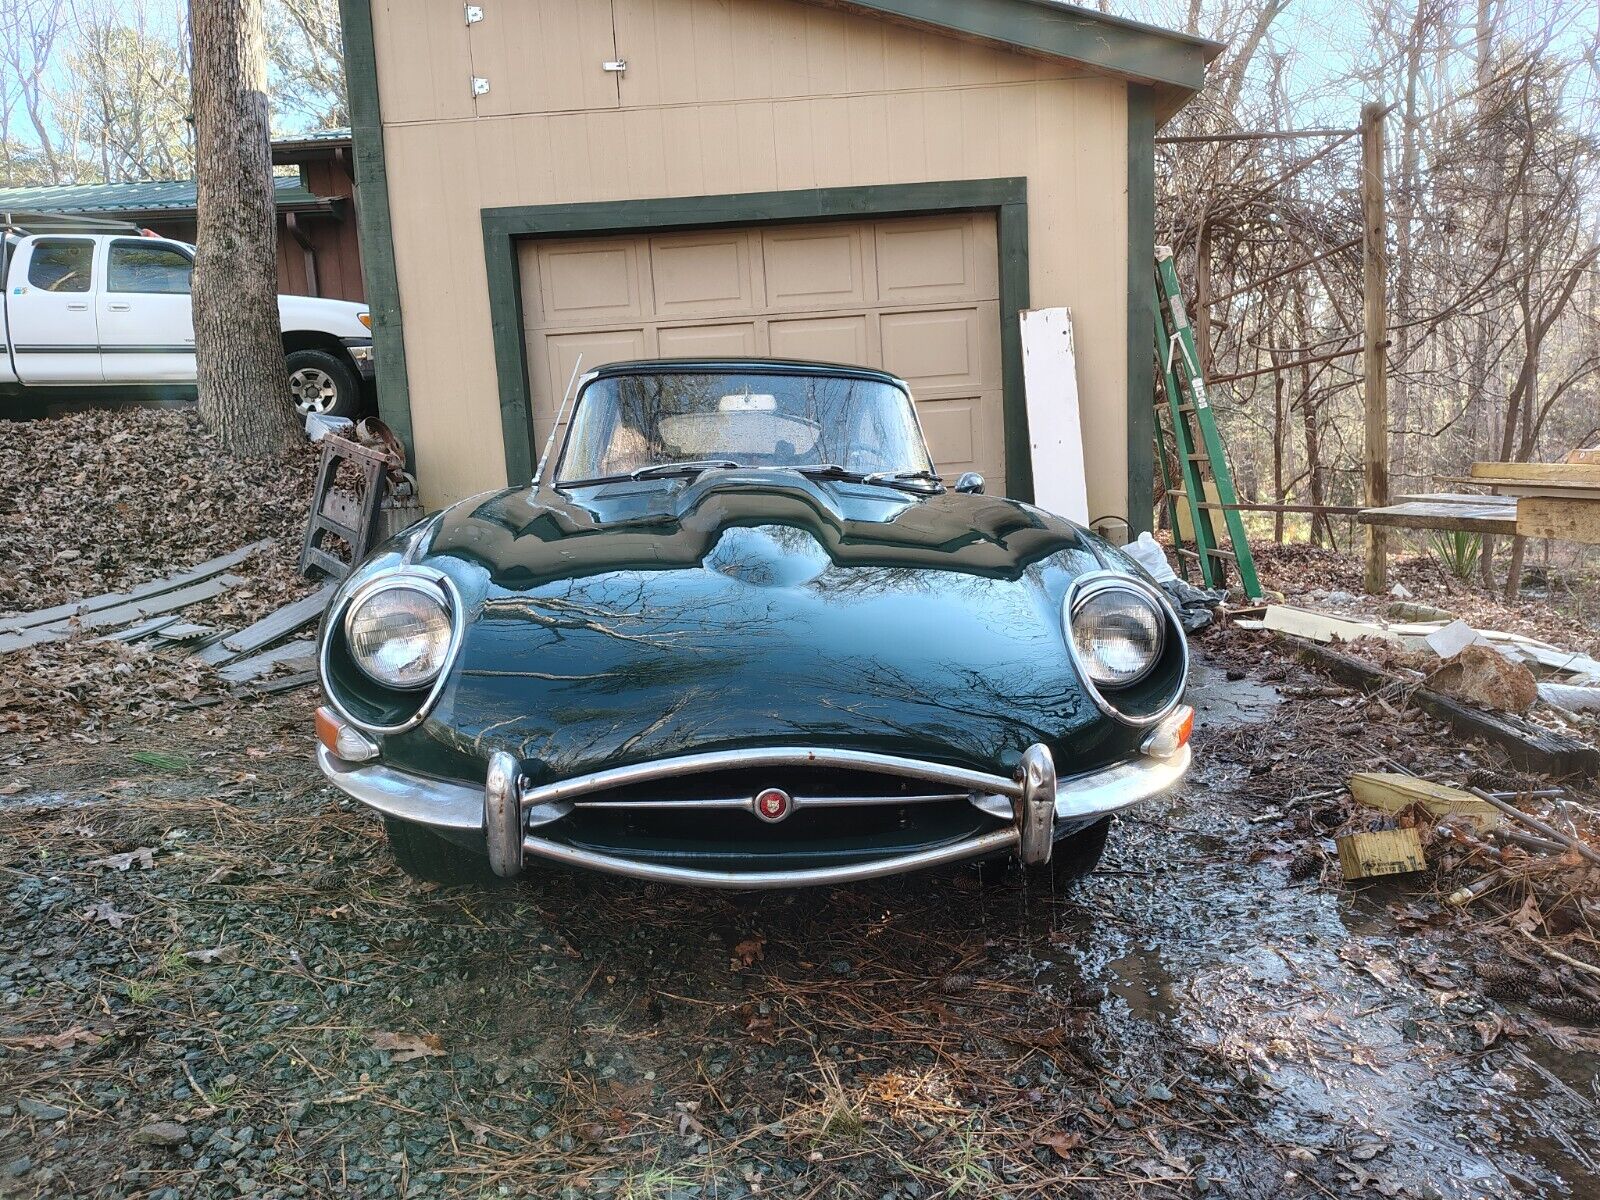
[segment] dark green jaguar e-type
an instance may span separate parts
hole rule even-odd
[[[670,883],[747,888],[840,883],[967,860],[1006,858],[1078,875],[1098,861],[1111,814],[1168,789],[1187,771],[1192,710],[1181,703],[1189,664],[1182,629],[1162,594],[1127,556],[1079,526],[1020,502],[986,495],[976,474],[945,484],[934,471],[906,384],[878,370],[769,360],[642,361],[604,367],[578,380],[561,453],[530,484],[470,499],[431,516],[372,553],[337,590],[321,632],[320,667],[328,704],[318,712],[319,764],[334,784],[382,813],[401,866],[424,877],[515,876],[546,860]]]

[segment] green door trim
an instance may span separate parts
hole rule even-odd
[[[1023,381],[1019,314],[1030,305],[1026,178],[990,179],[483,209],[482,220],[493,338],[508,483],[515,485],[531,480],[540,449],[534,442],[517,241],[532,238],[617,235],[715,227],[991,211],[997,216],[1004,433],[1007,467],[1007,495],[1030,501],[1033,493],[1030,445]]]
[[[1155,288],[1153,270],[1153,251],[1155,238],[1154,141],[1157,124],[1157,99],[1151,88],[1129,85],[1127,107],[1127,325],[1126,329],[1127,517],[1130,539],[1153,529],[1154,499],[1155,378],[1153,356],[1143,331],[1153,328],[1155,320]]]
[[[367,303],[371,321],[377,374],[377,394],[379,414],[401,440],[411,463],[415,462],[414,437],[393,238],[370,0],[340,0],[347,93],[352,131],[359,244]]]

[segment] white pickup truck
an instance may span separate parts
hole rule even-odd
[[[0,299],[0,391],[38,398],[48,389],[113,393],[195,384],[196,374],[190,288],[195,249],[188,244],[142,234],[131,225],[126,233],[29,232],[18,224],[6,224],[0,250],[0,274],[5,290]],[[292,400],[299,412],[356,417],[364,408],[363,383],[373,378],[374,362],[369,313],[361,303],[280,294],[278,300]],[[109,222],[93,222],[88,228],[103,228]]]

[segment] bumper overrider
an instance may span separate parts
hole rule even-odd
[[[685,755],[588,774],[537,786],[530,785],[517,758],[503,750],[491,756],[482,788],[403,772],[377,762],[379,746],[328,707],[318,711],[318,762],[327,777],[350,796],[390,817],[427,826],[448,837],[484,845],[494,872],[510,879],[538,858],[646,880],[702,887],[749,889],[829,885],[882,877],[966,860],[1011,854],[1029,866],[1049,864],[1056,841],[1104,817],[1165,793],[1182,779],[1189,767],[1193,709],[1180,705],[1150,730],[1136,756],[1088,773],[1059,778],[1050,750],[1040,743],[1027,748],[1012,778],[937,763],[844,749],[778,747]],[[926,796],[857,800],[783,795],[796,808],[865,803],[901,804],[962,798],[995,821],[992,827],[942,846],[852,863],[804,869],[725,871],[638,860],[569,844],[555,837],[564,818],[586,809],[619,806],[593,797],[616,789],[732,768],[799,769],[819,767],[874,772],[944,789]],[[762,796],[632,801],[633,808],[742,809],[761,817]]]

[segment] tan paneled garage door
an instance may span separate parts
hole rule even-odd
[[[657,357],[766,355],[883,367],[910,382],[936,463],[947,477],[965,470],[979,470],[1000,491],[1005,480],[996,232],[992,214],[795,226],[756,227],[677,234],[528,242],[520,249],[526,339],[538,445],[542,445],[579,354],[585,370],[613,361]]]

